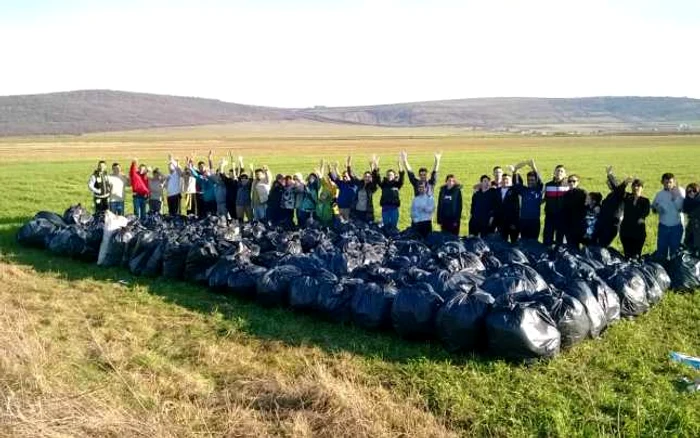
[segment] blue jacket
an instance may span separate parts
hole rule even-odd
[[[344,181],[336,176],[335,177],[331,174],[329,174],[331,180],[335,183],[339,190],[337,201],[338,208],[345,209],[349,209],[353,206],[353,202],[358,188],[354,181]]]
[[[524,184],[521,176],[517,172],[514,176],[514,187],[521,199],[520,214],[520,218],[529,220],[540,219],[541,215],[541,207],[543,200],[543,193],[544,185],[539,178],[537,182],[536,187],[532,188]]]
[[[202,199],[206,202],[216,202],[216,187],[217,185],[215,179],[199,173],[197,169],[192,166],[191,165],[190,170],[192,174],[200,185],[202,194]]]

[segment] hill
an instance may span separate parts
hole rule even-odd
[[[304,109],[285,109],[236,104],[219,100],[103,90],[85,90],[59,93],[0,97],[0,136],[40,135],[45,134],[80,134],[94,132],[121,131],[180,126],[193,126],[250,122],[310,121],[325,123],[396,127],[452,126],[485,130],[522,129],[576,129],[581,126],[588,130],[621,131],[635,129],[648,129],[675,130],[679,124],[700,121],[700,100],[687,98],[655,97],[602,97],[554,99],[548,98],[481,98],[354,107],[319,107]]]
[[[236,104],[210,99],[171,96],[103,90],[78,91],[44,94],[0,97],[0,135],[80,134],[89,132],[118,131],[176,126],[190,126],[210,124],[272,120],[284,120],[294,117],[292,112],[285,110]]]

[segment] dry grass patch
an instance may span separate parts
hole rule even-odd
[[[326,436],[450,436],[449,432],[413,398],[401,400],[363,374],[352,355],[346,353],[332,356],[314,347],[288,347],[278,342],[252,339],[238,332],[224,338],[216,335],[216,317],[198,314],[166,303],[142,290],[91,280],[70,281],[19,266],[0,263],[0,310],[0,433],[15,436]]]

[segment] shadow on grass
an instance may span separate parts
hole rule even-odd
[[[172,281],[161,278],[148,278],[132,276],[126,268],[99,268],[94,264],[64,258],[43,250],[22,247],[17,244],[15,237],[18,227],[0,230],[0,250],[9,262],[33,267],[38,272],[55,273],[68,280],[97,280],[107,282],[125,281],[129,284],[144,286],[150,294],[162,297],[166,301],[200,313],[210,315],[218,312],[230,323],[216,331],[223,335],[232,327],[256,338],[281,342],[289,346],[313,345],[331,353],[346,352],[393,362],[405,363],[416,360],[427,359],[462,364],[473,361],[481,362],[489,360],[478,356],[459,356],[448,354],[437,341],[422,341],[410,342],[402,340],[390,332],[372,332],[350,325],[340,325],[324,321],[315,316],[296,313],[289,309],[271,309],[262,307],[253,302],[212,292],[208,287],[177,281]]]

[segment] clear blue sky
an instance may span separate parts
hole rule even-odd
[[[695,52],[700,36],[700,0],[576,1],[559,0],[425,1],[414,0],[302,1],[174,1],[0,0],[0,39],[3,43],[0,73],[0,95],[102,88],[215,98],[241,103],[293,107],[320,105],[354,105],[487,96],[530,96],[559,97],[605,95],[700,96],[700,58]]]

